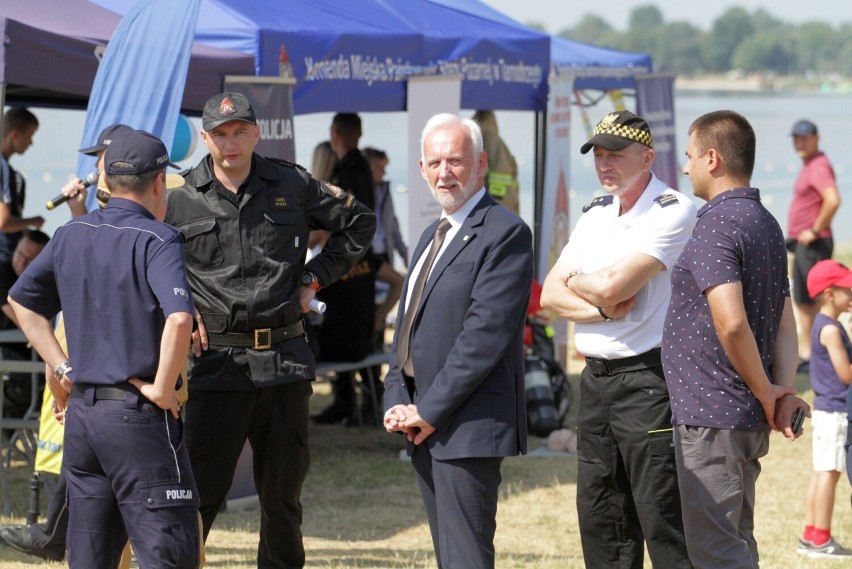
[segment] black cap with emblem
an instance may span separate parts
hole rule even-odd
[[[202,126],[204,130],[209,132],[218,126],[232,120],[240,120],[255,125],[257,124],[256,116],[249,101],[243,94],[236,92],[224,92],[210,98],[206,103],[203,110],[202,119]]]
[[[605,116],[596,126],[592,137],[581,148],[581,154],[585,154],[596,145],[611,151],[621,150],[633,143],[639,143],[653,149],[653,139],[648,125],[645,120],[631,112],[625,110],[611,113]]]

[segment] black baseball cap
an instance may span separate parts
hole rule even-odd
[[[791,129],[790,134],[792,136],[809,136],[818,134],[817,126],[811,120],[802,119],[795,122]]]
[[[132,130],[129,132],[121,133],[113,139],[112,143],[107,147],[104,160],[106,174],[121,175],[139,174],[161,170],[168,166],[179,168],[176,164],[170,162],[168,152],[163,142],[155,136],[145,131],[139,130]],[[183,185],[184,181],[181,176],[168,174],[166,178],[166,189],[174,189]]]
[[[624,110],[614,112],[607,115],[596,125],[593,135],[581,148],[581,154],[585,154],[596,145],[611,151],[621,150],[633,143],[637,142],[653,149],[653,139],[647,121],[629,111]]]
[[[133,130],[131,127],[123,124],[114,124],[104,128],[98,137],[96,145],[79,149],[79,152],[87,155],[94,156],[108,147],[111,143],[114,137],[119,134],[129,132]]]
[[[255,113],[249,101],[243,94],[236,92],[225,92],[214,96],[207,101],[204,107],[202,117],[202,126],[205,131],[209,131],[227,122],[234,120],[240,120],[255,125],[257,124]]]

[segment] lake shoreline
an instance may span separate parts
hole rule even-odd
[[[847,94],[852,91],[852,81],[840,77],[828,79],[803,77],[799,76],[780,76],[768,74],[743,74],[731,71],[727,74],[686,76],[678,75],[675,79],[674,88],[676,92],[687,94],[693,92],[697,93],[744,94],[750,93],[761,94],[781,93],[794,94]]]

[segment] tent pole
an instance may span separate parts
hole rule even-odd
[[[541,242],[540,235],[541,231],[544,188],[544,182],[546,157],[547,110],[534,112],[535,128],[534,207],[534,225],[533,229],[534,241],[534,278],[541,283],[545,275],[538,275],[540,255],[547,254],[538,246]]]

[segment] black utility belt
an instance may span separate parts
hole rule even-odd
[[[654,348],[646,352],[638,355],[623,358],[611,359],[588,357],[585,358],[586,366],[594,375],[612,375],[632,371],[661,367],[661,348]]]
[[[70,398],[85,398],[87,391],[94,390],[94,400],[117,400],[124,401],[129,393],[138,394],[138,390],[129,383],[118,384],[111,386],[100,386],[93,384],[83,384],[73,383]]]
[[[240,333],[236,332],[216,333],[208,333],[208,343],[213,346],[228,347],[244,347],[259,350],[269,349],[274,344],[304,334],[304,323],[300,320],[293,324],[277,328],[258,329],[251,332]]]

